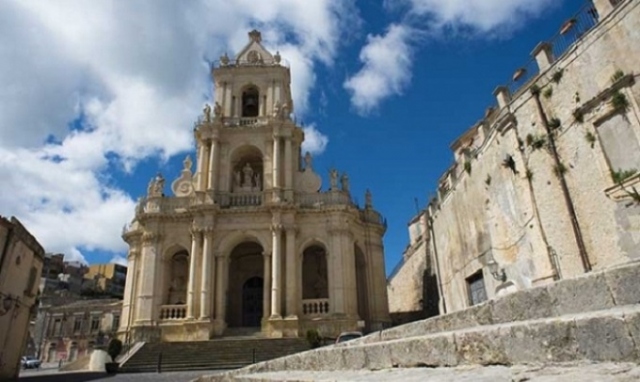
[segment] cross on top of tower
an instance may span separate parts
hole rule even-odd
[[[260,43],[261,41],[261,34],[258,30],[254,29],[248,34],[251,41],[256,41],[254,42]]]

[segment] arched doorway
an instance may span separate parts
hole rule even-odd
[[[259,114],[259,91],[257,87],[253,86],[248,86],[242,93],[242,117],[257,117]]]
[[[227,302],[228,300],[226,319],[228,327],[259,327],[261,323],[263,312],[264,283],[263,279],[264,275],[264,259],[262,254],[263,250],[262,246],[255,242],[250,242],[246,241],[238,245],[231,251],[229,264],[228,289]]]
[[[263,278],[259,277],[252,277],[244,283],[242,291],[242,327],[260,327],[263,313],[263,299],[264,285]]]

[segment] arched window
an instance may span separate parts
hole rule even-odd
[[[181,251],[172,256],[171,263],[171,272],[169,292],[169,299],[168,303],[171,305],[178,305],[186,303],[189,263],[189,254],[185,251]]]
[[[250,86],[243,91],[242,96],[242,117],[257,117],[259,114],[259,93],[258,89],[254,86]]]
[[[327,259],[325,249],[317,245],[313,245],[304,249],[303,256],[302,274],[303,280],[303,299],[320,299],[329,297],[328,289]]]

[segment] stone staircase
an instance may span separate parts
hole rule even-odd
[[[376,332],[358,340],[260,363],[219,376],[203,376],[198,381],[229,381],[312,380],[302,378],[300,372],[310,373],[355,370],[383,370],[394,371],[412,368],[453,367],[468,365],[515,365],[536,363],[603,362],[640,362],[640,262],[625,265],[544,286],[517,292],[461,311]],[[296,377],[286,378],[285,371],[297,370]],[[385,380],[397,380],[388,373]]]
[[[158,364],[160,359],[160,371],[167,371],[233,369],[240,368],[256,362],[265,361],[310,349],[305,339],[271,339],[250,337],[247,333],[247,337],[233,338],[226,338],[208,341],[184,342],[146,343],[119,368],[122,373],[143,372],[154,372],[158,370]]]

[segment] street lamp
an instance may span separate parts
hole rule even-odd
[[[487,265],[491,274],[494,278],[496,280],[501,282],[505,282],[507,278],[504,268],[501,268],[499,264],[495,261],[496,260],[492,258],[487,262],[486,266]]]

